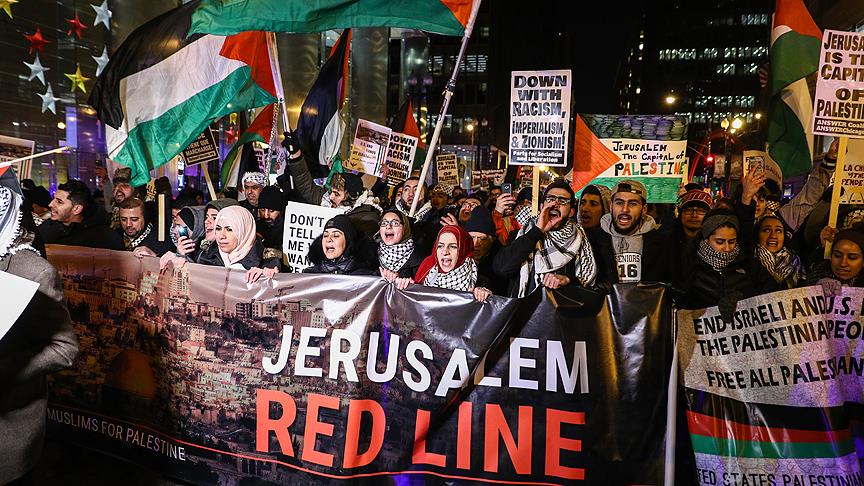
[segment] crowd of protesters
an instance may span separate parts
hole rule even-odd
[[[0,269],[40,283],[38,294],[19,319],[32,324],[15,326],[0,343],[0,382],[15,383],[7,394],[28,405],[20,422],[33,430],[32,441],[20,441],[14,448],[0,448],[8,457],[23,457],[44,432],[44,374],[71,364],[77,352],[77,344],[63,299],[59,275],[44,258],[46,244],[82,246],[129,252],[140,258],[159,258],[161,268],[195,263],[242,270],[249,284],[291,270],[282,248],[286,203],[292,201],[346,210],[326,222],[322,233],[310,245],[305,273],[378,276],[405,290],[417,285],[471,293],[481,303],[491,296],[522,297],[538,289],[584,289],[600,293],[610,291],[616,283],[665,283],[679,308],[719,307],[721,315],[728,319],[742,298],[802,286],[821,285],[826,295],[864,283],[864,206],[842,206],[837,227],[828,226],[832,175],[837,159],[837,143],[818,158],[801,192],[784,202],[781,182],[755,171],[745,174],[731,197],[715,199],[699,184],[681,185],[677,205],[651,204],[647,188],[637,180],[620,180],[613,188],[592,183],[577,194],[567,180],[556,179],[540,190],[539,213],[532,215],[532,187],[522,187],[516,194],[493,185],[488,192],[441,185],[426,187],[415,174],[393,189],[380,179],[369,186],[359,174],[333,172],[324,187],[316,185],[291,133],[286,133],[284,145],[290,154],[286,171],[273,185],[263,172],[245,172],[241,180],[242,198],[229,188],[207,203],[202,192],[185,190],[174,198],[169,180],[163,177],[144,187],[133,188],[129,169],[119,169],[95,195],[82,181],[71,180],[59,185],[53,197],[29,180],[22,181],[24,196],[0,186]],[[0,477],[15,477],[33,466],[29,461],[11,461],[17,470],[0,470]],[[156,203],[162,193],[167,204]],[[29,346],[38,340],[46,346]]]

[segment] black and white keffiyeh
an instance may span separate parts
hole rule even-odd
[[[754,252],[756,257],[767,271],[770,273],[777,283],[786,283],[789,288],[794,288],[797,284],[802,279],[800,258],[793,252],[784,247],[776,253],[772,253],[761,245],[756,245]]]
[[[715,271],[720,272],[735,260],[740,255],[740,246],[736,246],[731,252],[719,252],[711,247],[707,240],[704,239],[700,241],[697,254],[701,259],[715,270]]]
[[[124,240],[126,243],[126,249],[131,250],[135,248],[143,242],[153,229],[152,223],[148,223],[145,228],[139,236],[131,240],[124,235]],[[172,237],[172,241],[174,241],[174,236],[172,231],[171,235]]]
[[[474,289],[477,279],[477,267],[474,259],[469,256],[460,266],[447,273],[439,273],[437,265],[433,265],[431,269],[423,281],[423,285],[459,291],[470,291]]]
[[[0,187],[0,259],[24,249],[33,251],[38,254],[37,250],[31,246],[33,235],[21,228],[21,214],[20,209],[22,202],[22,197],[7,187]]]
[[[575,260],[575,276],[581,286],[592,286],[595,282],[597,270],[591,247],[583,228],[575,223],[570,219],[562,228],[547,232],[545,238],[539,242],[537,248],[533,253],[533,257],[526,260],[520,270],[519,297],[523,297],[528,293],[529,285],[532,275],[536,285],[540,283],[544,274],[553,272],[567,265],[570,261]],[[536,225],[537,218],[528,221],[518,232],[517,238],[521,237]]]
[[[413,218],[417,221],[423,221],[424,219],[432,209],[431,204],[428,201],[418,208]],[[395,207],[405,214],[409,214],[411,208],[409,204],[406,204],[401,198],[397,200]]]
[[[382,267],[391,271],[398,272],[405,264],[413,252],[414,248],[414,243],[411,238],[407,238],[404,242],[391,245],[386,245],[383,241],[379,243],[378,250],[379,261]]]
[[[260,172],[247,172],[243,175],[241,184],[248,182],[264,187],[268,185],[268,178],[264,173]]]

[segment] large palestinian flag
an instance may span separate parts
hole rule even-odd
[[[194,13],[191,33],[205,33],[226,35],[251,30],[304,33],[355,27],[393,27],[422,30],[439,34],[460,36],[464,33],[472,8],[472,0],[310,0],[293,2],[286,0],[251,0],[227,2],[222,0],[203,0]]]
[[[196,35],[187,38],[193,12],[200,2],[194,1],[170,11],[148,22],[131,33],[114,54],[94,87],[90,102],[106,126],[109,157],[131,168],[135,186],[149,181],[149,171],[170,161],[214,120],[229,113],[265,105],[275,101],[275,90],[265,32],[246,32],[232,36]]]
[[[768,152],[781,168],[785,176],[795,176],[809,172],[812,166],[813,136],[807,129],[812,118],[813,101],[805,78],[818,69],[822,32],[814,22],[802,0],[777,0],[771,39],[770,56],[770,86],[772,98],[769,112],[768,137]]]

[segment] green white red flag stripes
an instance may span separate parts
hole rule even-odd
[[[770,86],[772,98],[769,114],[768,137],[768,151],[787,176],[794,176],[808,172],[812,166],[813,136],[806,130],[812,117],[812,98],[805,78],[818,69],[822,33],[811,17],[802,0],[777,0],[770,46],[771,74]]]

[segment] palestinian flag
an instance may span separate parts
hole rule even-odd
[[[822,33],[813,20],[802,0],[777,0],[770,46],[770,80],[771,100],[767,132],[768,152],[781,168],[784,175],[795,176],[809,172],[812,166],[813,137],[808,128],[812,117],[813,101],[805,78],[818,69]]]
[[[328,165],[339,152],[346,125],[341,116],[341,112],[347,92],[348,72],[348,63],[350,52],[351,29],[344,30],[333,47],[327,60],[321,68],[318,75],[302,105],[295,131],[305,158],[314,177],[325,176],[327,172],[320,169],[319,165]]]
[[[743,402],[692,389],[684,389],[688,404],[687,423],[693,450],[697,458],[697,466],[722,462],[736,462],[744,468],[775,470],[776,462],[784,460],[795,460],[796,469],[825,476],[844,476],[843,464],[857,464],[853,428],[858,427],[864,408],[859,404],[824,408],[816,407],[797,407]]]
[[[214,120],[230,113],[275,102],[275,86],[271,71],[265,32],[247,32],[230,36],[203,35],[187,36],[193,13],[200,1],[193,1],[153,19],[131,33],[114,54],[94,87],[89,103],[95,108],[100,119],[105,123],[109,157],[132,169],[132,181],[134,185],[146,184],[151,170],[167,163],[187,146]]]
[[[273,126],[273,117],[276,104],[270,104],[260,110],[251,124],[240,136],[233,146],[224,160],[221,171],[221,177],[222,187],[238,187],[239,182],[238,179],[240,164],[243,154],[251,150],[253,142],[260,142],[269,144]]]
[[[399,111],[394,118],[390,126],[393,132],[402,134],[414,137],[418,139],[415,156],[411,170],[416,170],[420,168],[425,161],[426,153],[426,144],[423,142],[418,125],[414,116],[414,111],[410,98],[406,98],[400,107]]]
[[[472,0],[311,0],[300,2],[292,2],[288,0],[251,0],[227,2],[223,0],[203,0],[195,12],[190,33],[205,33],[227,35],[253,30],[302,33],[319,32],[332,29],[342,29],[354,27],[392,27],[422,30],[439,34],[459,36],[463,35],[472,10]]]
[[[597,135],[590,129],[581,116],[577,114],[574,135],[574,158],[571,184],[574,190],[579,191],[607,169],[620,160],[620,157],[602,143]]]

